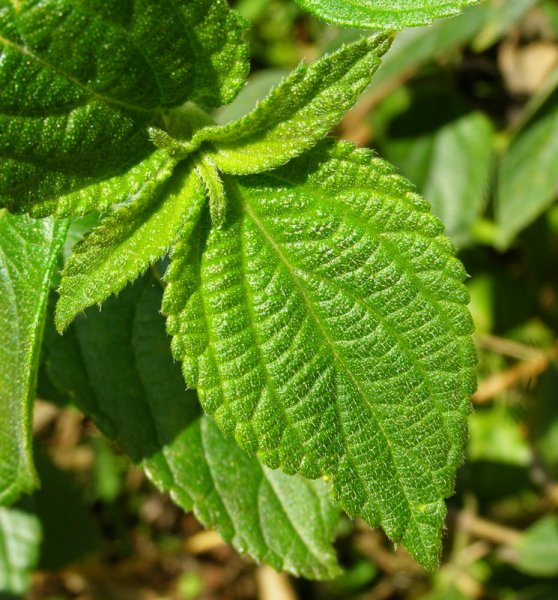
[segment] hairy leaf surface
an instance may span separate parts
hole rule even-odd
[[[198,389],[202,405],[226,434],[233,434],[242,448],[256,453],[266,465],[311,478],[332,477],[336,496],[351,515],[364,517],[371,525],[381,524],[393,540],[402,541],[422,565],[436,566],[445,511],[443,498],[452,493],[455,470],[461,462],[470,395],[474,387],[475,354],[470,337],[472,323],[465,305],[469,296],[461,282],[465,271],[452,254],[452,244],[442,236],[442,226],[409,184],[388,165],[367,151],[356,151],[348,145],[322,145],[319,150],[269,174],[225,181],[229,197],[228,220],[222,229],[209,229],[207,216],[194,233],[177,244],[168,273],[164,305],[176,358],[183,361],[186,381]]]
[[[12,209],[27,210],[28,205],[59,196],[125,173],[154,150],[146,131],[147,125],[160,123],[163,111],[193,100],[209,106],[218,106],[231,100],[244,82],[247,70],[246,47],[242,40],[243,22],[222,0],[135,0],[129,3],[118,0],[23,0],[19,2],[0,0],[0,155],[2,162],[0,201]]]
[[[391,38],[383,34],[359,40],[316,62],[309,66],[301,65],[269,94],[251,113],[226,125],[201,129],[191,141],[195,146],[204,141],[212,142],[208,152],[216,166],[225,173],[250,174],[261,172],[282,165],[312,147],[338,123],[344,113],[354,105],[360,95],[370,84],[371,77],[380,65],[380,57],[389,49]]]
[[[34,221],[25,216],[17,217],[0,210],[0,448],[0,504],[10,504],[22,493],[31,491],[36,485],[35,471],[33,466],[31,442],[32,403],[34,399],[36,373],[47,299],[50,289],[50,282],[58,254],[65,237],[67,226],[63,221],[56,224],[51,220]]]
[[[330,23],[347,26],[396,30],[411,26],[425,25],[431,23],[433,19],[457,14],[466,6],[476,3],[480,0],[315,0],[296,0],[301,7]]]
[[[128,202],[132,198],[142,192],[148,182],[160,177],[160,173],[169,165],[169,156],[165,151],[157,150],[132,167],[127,172],[99,181],[86,183],[80,179],[76,180],[80,184],[85,186],[75,191],[52,197],[42,197],[42,192],[38,189],[38,195],[27,199],[22,197],[17,207],[10,207],[19,212],[24,211],[35,217],[44,217],[50,215],[57,217],[80,217],[92,212],[103,213],[116,204]]]
[[[321,482],[313,482],[267,469],[255,458],[242,451],[233,440],[225,438],[211,419],[202,413],[193,390],[186,391],[179,367],[173,362],[163,320],[159,313],[162,294],[161,288],[152,277],[146,277],[105,303],[101,312],[91,309],[84,318],[78,318],[62,338],[51,331],[46,350],[46,371],[51,383],[66,400],[74,400],[89,415],[93,416],[101,429],[110,437],[119,441],[135,462],[143,467],[160,489],[170,492],[177,503],[187,510],[192,510],[206,526],[215,528],[225,540],[232,542],[239,551],[248,553],[257,560],[299,575],[316,578],[332,577],[339,571],[331,544],[339,512],[328,499],[327,487]]]
[[[62,330],[82,311],[88,306],[102,302],[113,293],[119,292],[127,283],[135,280],[146,268],[164,255],[188,220],[194,216],[205,199],[205,189],[197,174],[188,164],[182,165],[173,173],[176,161],[169,159],[152,180],[145,181],[136,198],[130,203],[119,208],[100,222],[98,226],[76,246],[64,269],[60,289],[60,299],[57,305],[56,319],[57,327]]]

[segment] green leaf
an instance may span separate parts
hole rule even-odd
[[[423,0],[419,2],[413,0],[296,0],[301,7],[327,22],[338,25],[382,29],[396,30],[411,26],[427,25],[436,18],[454,15],[461,11],[466,6],[476,3],[480,0]]]
[[[15,209],[20,212],[26,212],[35,217],[44,217],[50,215],[57,217],[77,217],[86,215],[91,212],[102,213],[108,210],[115,204],[128,202],[142,192],[148,182],[158,178],[169,164],[169,157],[167,153],[161,150],[157,150],[135,165],[128,172],[97,182],[88,184],[76,191],[42,199],[37,201],[35,197],[30,202],[20,201]]]
[[[46,371],[51,383],[66,399],[75,401],[109,437],[118,441],[138,465],[143,466],[159,488],[170,492],[177,503],[187,510],[192,510],[206,526],[215,528],[225,540],[232,542],[239,551],[248,553],[257,560],[267,562],[276,568],[313,578],[333,577],[339,571],[331,544],[339,511],[328,501],[327,485],[272,471],[244,452],[231,440],[224,437],[210,418],[203,415],[193,390],[185,391],[180,369],[172,359],[162,317],[159,313],[162,291],[152,277],[146,277],[123,291],[119,297],[108,300],[101,311],[88,311],[85,318],[78,318],[62,338],[51,331],[46,346]]]
[[[214,163],[206,156],[197,161],[196,169],[204,183],[209,200],[210,210],[213,225],[217,227],[222,226],[226,216],[226,194],[223,185],[222,179],[220,174]]]
[[[469,420],[470,435],[468,447],[468,459],[472,461],[481,461],[511,465],[516,465],[524,468],[528,467],[532,460],[532,453],[523,431],[523,424],[514,417],[508,407],[498,404],[473,413]]]
[[[383,155],[417,186],[419,191],[431,204],[433,213],[444,223],[447,235],[460,247],[471,241],[471,230],[474,222],[480,215],[486,203],[493,163],[494,148],[492,123],[482,112],[472,110],[452,89],[446,89],[437,77],[432,83],[426,82],[397,90],[375,111],[373,117],[377,143]]]
[[[478,8],[471,9],[471,11],[477,10],[483,14],[484,18],[483,28],[474,39],[472,45],[473,50],[479,53],[485,51],[494,45],[515,25],[516,25],[525,14],[536,5],[540,3],[540,0],[515,0],[511,2],[502,3],[501,0],[484,0]]]
[[[533,525],[524,533],[515,547],[517,554],[515,565],[520,571],[536,577],[553,577],[558,575],[558,518],[552,514],[542,518]]]
[[[194,147],[205,141],[212,143],[205,151],[218,168],[225,173],[244,174],[258,173],[282,165],[312,147],[338,123],[344,113],[354,105],[360,95],[368,87],[372,75],[380,65],[380,57],[390,46],[391,38],[383,34],[367,38],[363,38],[308,66],[301,65],[279,85],[249,114],[224,126],[208,127],[199,131],[191,140]]]
[[[38,356],[42,335],[47,298],[50,290],[50,282],[58,255],[65,238],[67,223],[55,223],[51,220],[34,221],[26,217],[16,217],[0,210],[0,327],[2,341],[0,345],[0,504],[10,504],[22,493],[31,491],[37,484],[33,464],[31,442],[31,409],[34,398]]]
[[[556,198],[558,182],[558,88],[548,98],[540,109],[516,135],[502,158],[498,174],[498,185],[495,209],[495,214],[499,237],[498,244],[502,249],[508,247],[519,232],[534,221]]]
[[[31,573],[38,563],[41,538],[41,524],[36,516],[16,509],[0,507],[0,597],[4,594],[22,595],[28,591],[31,585]]]
[[[134,201],[121,207],[104,219],[93,231],[74,247],[74,251],[63,272],[56,314],[56,324],[60,331],[66,328],[73,318],[87,307],[102,302],[113,293],[119,292],[127,283],[132,281],[149,266],[164,255],[188,220],[194,218],[205,198],[205,192],[202,182],[189,164],[182,165],[172,174],[177,161],[168,159],[159,172],[150,180],[144,182]]]
[[[554,33],[558,35],[558,7],[553,0],[543,0],[540,3],[540,8],[546,17],[547,21],[551,26]]]
[[[28,210],[28,207],[123,174],[154,151],[145,128],[161,123],[162,113],[191,100],[210,106],[218,106],[231,100],[244,82],[247,72],[246,47],[242,39],[245,22],[221,0],[177,0],[171,3],[160,0],[139,0],[132,3],[119,0],[23,0],[19,2],[0,0],[0,155],[2,159],[2,176],[0,180],[0,202],[14,210]]]
[[[173,251],[163,309],[167,316],[176,359],[182,360],[186,382],[197,387],[202,405],[227,435],[233,434],[241,447],[257,454],[266,465],[311,478],[332,477],[336,496],[351,515],[362,517],[372,525],[381,524],[395,542],[403,541],[416,559],[430,569],[437,564],[445,510],[443,498],[452,493],[455,470],[462,460],[470,393],[474,390],[475,353],[470,337],[472,323],[465,305],[469,296],[461,282],[466,273],[452,254],[452,244],[442,236],[442,224],[428,212],[428,206],[391,167],[370,153],[345,145],[322,145],[318,150],[266,175],[224,180],[228,196],[228,219],[222,229],[210,229],[207,215],[192,236],[182,238]]]

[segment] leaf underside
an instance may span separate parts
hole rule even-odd
[[[311,478],[332,477],[335,496],[351,515],[364,517],[373,526],[381,524],[393,541],[402,541],[423,566],[436,566],[445,511],[443,498],[452,493],[455,471],[462,459],[470,394],[474,388],[475,353],[470,338],[472,323],[465,305],[469,296],[461,282],[465,274],[438,222],[407,181],[396,175],[391,167],[367,151],[355,151],[350,145],[326,145],[272,173],[224,181],[229,195],[229,218],[223,229],[210,229],[207,216],[193,234],[176,245],[167,275],[164,306],[176,358],[183,361],[186,381],[197,388],[202,405],[226,434],[232,434],[242,448],[255,453],[268,466]]]
[[[458,13],[465,7],[476,3],[480,0],[331,0],[296,0],[301,7],[327,22],[338,25],[393,30],[398,30],[406,27],[426,25],[432,22],[436,18],[447,17]]]
[[[52,386],[59,391],[63,399],[76,401],[83,411],[94,418],[103,432],[120,443],[136,463],[144,467],[151,478],[161,490],[170,492],[176,502],[187,510],[193,510],[203,524],[214,528],[240,551],[282,570],[312,578],[334,577],[339,572],[331,544],[339,512],[328,499],[327,487],[321,482],[314,482],[267,469],[255,458],[242,451],[233,440],[225,438],[211,418],[203,415],[193,390],[185,391],[180,369],[172,359],[162,317],[159,313],[162,294],[160,286],[148,275],[105,303],[101,312],[93,309],[76,321],[63,337],[50,331],[46,347],[46,372]]]
[[[32,457],[31,438],[32,405],[35,395],[35,383],[39,350],[50,283],[58,253],[65,237],[67,226],[64,222],[54,223],[51,219],[43,221],[34,221],[25,216],[15,217],[0,209],[0,340],[0,505],[10,504],[25,492],[29,492],[37,485]]]

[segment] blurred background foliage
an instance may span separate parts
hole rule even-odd
[[[411,600],[421,598],[428,600],[550,600],[558,598],[558,208],[554,203],[558,194],[558,3],[554,0],[488,0],[457,17],[400,33],[368,92],[333,133],[340,138],[374,148],[414,182],[444,223],[468,271],[479,356],[479,388],[475,395],[466,465],[459,471],[456,495],[450,499],[442,568],[434,575],[423,572],[402,549],[394,551],[381,533],[343,518],[336,547],[345,573],[331,582],[312,582],[280,574],[240,556],[173,504],[71,405],[58,401],[45,375],[41,380],[35,422],[41,491],[10,509],[0,509],[0,599],[59,600],[192,600],[196,599],[267,600]],[[231,3],[251,22],[252,77],[236,101],[215,115],[221,122],[245,113],[300,60],[313,60],[364,32],[325,26],[301,11],[292,0],[239,0]],[[70,240],[76,240],[91,223],[91,218],[75,225]]]

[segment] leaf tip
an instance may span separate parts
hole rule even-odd
[[[75,317],[76,315],[65,306],[63,293],[60,289],[58,292],[60,296],[56,304],[54,315],[54,323],[56,331],[61,335],[65,332]]]
[[[390,48],[392,44],[395,39],[397,33],[394,29],[389,31],[375,33],[375,34],[369,37],[371,41],[377,49],[381,51],[382,54],[386,52]]]
[[[70,323],[70,320],[64,318],[56,311],[54,318],[54,322],[55,328],[58,334],[63,335]]]

